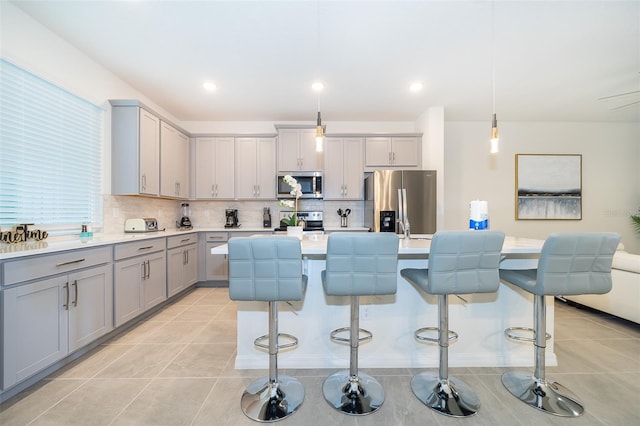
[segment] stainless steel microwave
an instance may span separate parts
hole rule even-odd
[[[292,176],[301,186],[302,196],[299,198],[310,198],[319,199],[323,198],[323,176],[322,172],[300,172],[282,173],[282,172],[278,174],[276,183],[277,191],[277,197],[281,199],[294,198],[294,196],[290,193],[292,189],[291,186],[284,181],[284,177],[288,175]]]

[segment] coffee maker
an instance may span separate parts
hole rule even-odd
[[[189,203],[181,203],[181,218],[176,222],[177,228],[186,230],[188,229],[192,229],[192,223],[189,216]]]
[[[238,227],[240,226],[238,218],[238,210],[236,209],[226,209],[226,219],[225,228],[233,228]]]

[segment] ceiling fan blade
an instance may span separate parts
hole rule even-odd
[[[640,90],[636,90],[636,91],[627,92],[619,94],[608,96],[603,97],[596,99],[599,100],[605,100],[619,97],[631,95],[640,93]]]
[[[610,109],[613,110],[617,110],[632,106],[638,104],[640,104],[640,100],[638,101],[637,101],[627,104],[612,108]]]

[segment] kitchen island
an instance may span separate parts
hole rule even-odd
[[[437,297],[417,290],[400,276],[401,268],[427,268],[431,236],[425,235],[399,241],[398,286],[396,295],[360,297],[360,327],[373,332],[373,339],[361,346],[359,353],[359,365],[364,368],[429,368],[438,366],[438,345],[419,342],[414,338],[415,329],[438,325]],[[449,327],[461,336],[449,347],[449,366],[454,367],[480,367],[533,366],[531,343],[505,340],[503,331],[509,327],[530,327],[533,320],[533,300],[530,294],[503,282],[496,293],[464,295],[460,298],[449,296]],[[333,329],[349,326],[349,297],[325,296],[320,274],[325,268],[327,235],[309,235],[302,240],[303,269],[308,278],[307,290],[303,301],[279,304],[279,331],[299,337],[299,345],[292,349],[279,351],[279,364],[285,368],[347,368],[350,360],[348,346],[332,342],[328,336]],[[239,301],[237,319],[237,352],[235,367],[239,369],[268,368],[268,355],[253,344],[255,338],[268,332],[267,303]],[[504,242],[502,268],[519,269],[535,267],[543,241],[511,237],[507,237]],[[557,365],[552,337],[547,343],[546,364],[550,366]],[[547,331],[553,335],[554,311],[551,296],[547,305]],[[212,254],[227,254],[227,244],[212,249]]]

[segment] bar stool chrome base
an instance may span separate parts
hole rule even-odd
[[[298,409],[304,400],[304,387],[296,378],[281,375],[275,383],[271,382],[265,377],[252,382],[246,389],[243,394],[241,400],[241,406],[242,410],[247,417],[255,421],[262,422],[274,422],[290,415]]]
[[[350,376],[349,370],[342,370],[331,375],[324,381],[323,388],[323,394],[327,402],[337,410],[350,415],[366,415],[374,412],[381,407],[384,401],[384,390],[381,384],[373,377],[360,371],[357,376]]]
[[[559,383],[536,379],[529,373],[517,371],[509,371],[502,374],[502,382],[506,389],[517,398],[528,405],[539,410],[555,415],[565,417],[576,417],[581,416],[584,412],[584,407],[575,394]]]
[[[415,375],[411,381],[411,387],[415,396],[424,404],[433,410],[447,416],[456,417],[467,417],[475,415],[480,407],[480,402],[478,397],[474,391],[464,382],[451,376],[447,379],[441,379],[437,373],[423,372]]]

